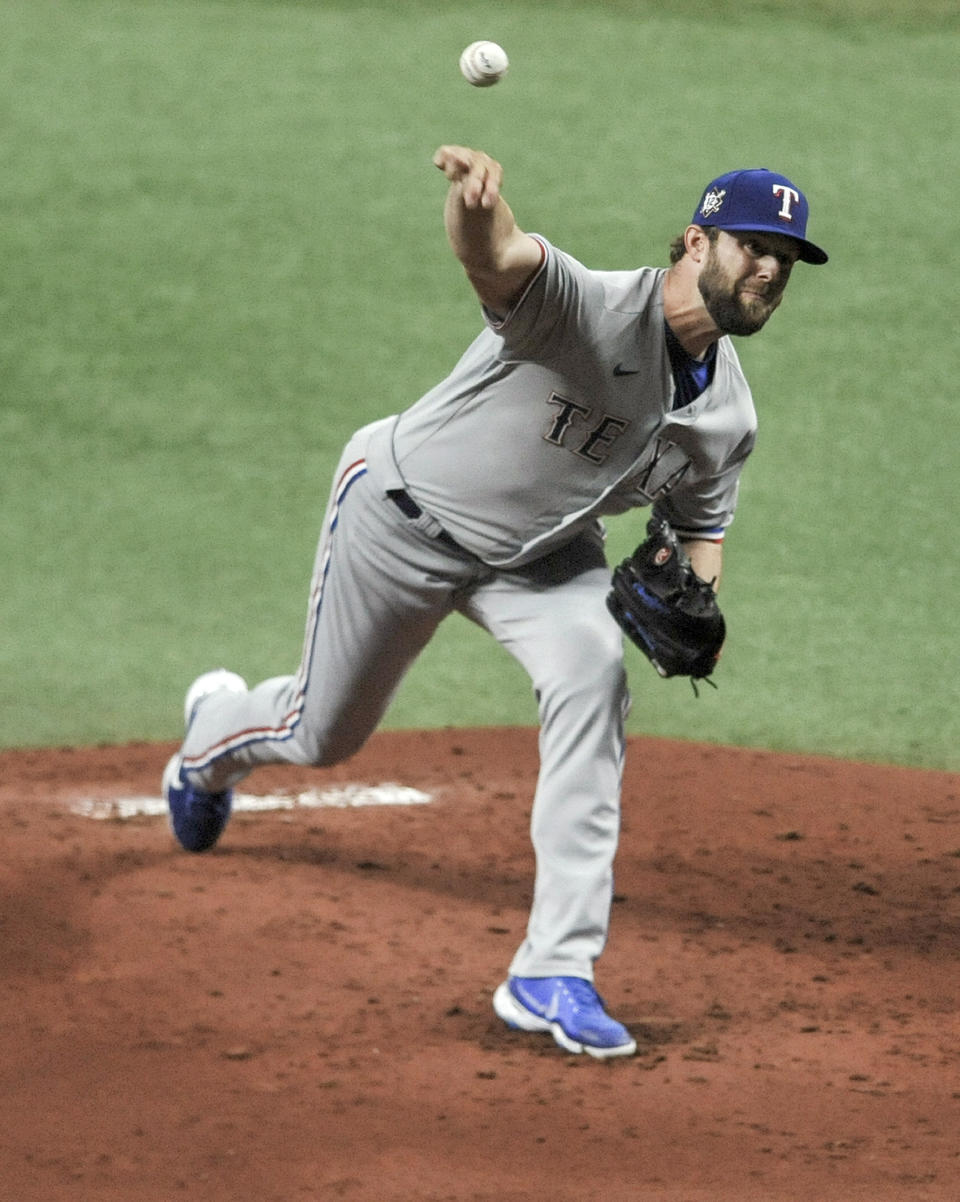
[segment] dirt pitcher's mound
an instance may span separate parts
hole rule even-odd
[[[523,934],[533,872],[526,827],[537,762],[535,731],[379,733],[361,754],[333,771],[261,771],[244,784],[253,793],[395,783],[431,794],[429,804],[238,811],[217,850],[195,857],[175,848],[162,815],[98,821],[77,812],[85,804],[157,796],[167,745],[13,753],[0,756],[0,966],[0,1195],[14,1202],[296,1202],[302,1198],[356,1202],[643,1202],[897,1202],[960,1197],[960,780],[952,775],[639,739],[630,743],[612,939],[598,970],[598,987],[639,1040],[635,1059],[603,1063],[562,1053],[548,1037],[511,1033],[492,1016],[490,998]]]

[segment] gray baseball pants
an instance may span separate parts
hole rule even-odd
[[[538,706],[540,770],[531,812],[531,834],[536,860],[534,895],[526,935],[509,969],[519,976],[572,975],[590,979],[608,933],[619,822],[625,715],[629,703],[620,630],[605,608],[610,575],[598,537],[581,534],[561,550],[516,570],[493,569],[458,547],[428,534],[390,499],[365,467],[363,430],[347,446],[337,471],[314,569],[303,657],[298,674],[265,680],[245,694],[216,692],[200,705],[183,744],[184,775],[192,786],[214,793],[235,785],[260,764],[332,765],[356,753],[377,726],[403,676],[444,618],[456,610],[480,625],[515,657],[531,678]]]

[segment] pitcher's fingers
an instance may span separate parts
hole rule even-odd
[[[465,147],[446,145],[440,147],[435,153],[433,162],[452,183],[460,183],[464,206],[468,208],[493,208],[497,201],[502,177],[502,166],[485,153]]]

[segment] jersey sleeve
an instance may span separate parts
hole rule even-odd
[[[534,362],[548,362],[557,356],[573,335],[579,313],[583,312],[583,302],[591,286],[591,276],[587,269],[575,259],[555,247],[539,234],[531,234],[541,245],[543,256],[540,268],[531,279],[523,293],[506,315],[497,315],[484,308],[484,317],[489,327],[503,339],[502,359],[520,358]]]

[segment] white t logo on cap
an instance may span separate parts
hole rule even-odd
[[[772,186],[773,194],[781,198],[781,206],[778,216],[786,220],[792,220],[792,215],[791,210],[792,204],[800,199],[800,194],[794,189],[782,184],[776,184]]]

